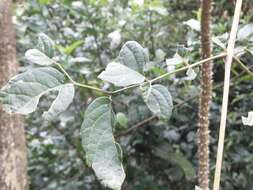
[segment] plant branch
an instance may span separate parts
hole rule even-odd
[[[84,84],[79,83],[74,80],[67,72],[62,66],[62,65],[56,62],[54,62],[55,66],[56,64],[60,69],[66,76],[70,81],[72,83],[77,86],[90,89],[98,91],[106,94],[110,94],[110,92],[102,90],[102,89],[92,86]]]
[[[151,116],[143,120],[129,128],[123,131],[118,133],[119,134],[116,134],[115,138],[119,138],[119,137],[127,135],[138,128],[143,126],[147,123],[151,121],[156,118],[158,117],[156,115],[152,115],[154,116]]]
[[[244,70],[250,75],[253,76],[253,72],[251,72],[249,68],[245,65],[243,63],[238,57],[239,56],[234,55],[233,58],[243,69]],[[213,43],[220,47],[225,51],[227,51],[227,49],[223,47],[218,43],[214,40],[213,39]],[[244,51],[249,51],[247,49]]]
[[[172,74],[176,74],[175,73],[183,71],[188,69],[191,68],[198,66],[204,63],[209,62],[209,61],[218,59],[226,56],[228,54],[224,52],[222,53],[221,53],[215,56],[210,57],[194,63],[188,66],[183,67],[171,72],[167,73],[164,74],[158,77],[151,80],[149,81],[152,83],[157,81]]]
[[[223,97],[221,115],[219,138],[217,156],[215,174],[214,181],[213,190],[219,190],[220,184],[221,166],[222,168],[223,152],[225,135],[226,123],[227,114],[228,100],[229,90],[230,80],[230,76],[231,66],[233,58],[233,54],[236,38],[240,17],[241,8],[242,4],[242,0],[237,0],[235,10],[232,27],[228,44],[227,51],[227,57],[225,65],[225,71],[224,86]]]
[[[79,83],[74,80],[67,72],[63,67],[63,66],[55,61],[54,62],[55,65],[59,67],[59,68],[66,76],[70,81],[72,83],[77,86],[94,90],[102,93],[108,95],[114,95],[126,90],[138,87],[149,83],[153,83],[158,81],[168,76],[179,72],[184,71],[190,68],[196,67],[211,60],[214,60],[225,57],[228,54],[225,52],[223,52],[219,54],[208,58],[194,63],[190,65],[182,67],[171,72],[167,73],[166,73],[148,81],[143,82],[143,83],[131,85],[126,87],[124,87],[114,91],[108,91],[100,89],[100,88],[84,84]]]
[[[228,54],[224,52],[222,53],[221,53],[215,56],[210,57],[194,63],[190,65],[182,67],[171,72],[166,73],[155,78],[148,81],[146,81],[140,84],[137,84],[122,88],[118,90],[111,92],[113,94],[120,93],[118,92],[124,91],[128,89],[137,87],[141,85],[145,85],[145,84],[157,82],[157,81],[162,79],[170,75],[183,71],[187,70],[187,69],[195,67],[200,65],[211,60],[215,60],[226,56]]]
[[[117,133],[115,136],[116,138],[120,138],[120,137],[128,135],[132,132],[136,130],[141,127],[143,127],[148,123],[157,117],[153,115],[153,116],[148,117],[143,120],[121,132]],[[192,100],[196,99],[199,95],[195,95],[179,103],[177,103],[174,107],[174,109],[178,108],[182,106]],[[239,75],[232,78],[231,81],[237,81],[237,79],[241,77],[247,71],[243,70]],[[223,82],[220,82],[222,83],[216,84],[213,88],[213,90],[215,90],[222,87],[223,86]],[[239,84],[237,83],[231,83],[231,86],[235,84]]]
[[[249,75],[253,76],[253,72],[251,72],[247,66],[242,63],[242,61],[237,57],[235,56],[233,57],[236,62],[240,64],[240,65]]]

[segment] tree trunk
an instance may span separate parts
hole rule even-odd
[[[198,158],[199,162],[198,167],[198,180],[199,186],[204,190],[209,190],[209,113],[212,95],[212,69],[213,65],[212,60],[203,64],[202,69],[201,92],[199,102],[199,111],[198,118],[199,116],[198,127]],[[211,57],[212,51],[211,31],[210,30],[211,18],[212,0],[202,0],[202,4],[201,6],[202,10],[201,17],[201,33],[202,55],[202,59],[207,59],[205,58]]]
[[[23,190],[27,189],[26,164],[26,148],[24,128],[22,118],[19,116],[11,116],[4,112],[0,105],[0,190]],[[0,0],[0,86],[6,84],[10,77],[17,73],[18,65],[16,59],[16,46],[15,33],[14,28],[12,22],[12,0]]]

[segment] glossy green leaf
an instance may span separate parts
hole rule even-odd
[[[40,51],[36,49],[30,49],[26,51],[25,56],[27,60],[35,64],[41,65],[44,66],[48,66],[54,63],[54,61],[47,56],[47,55]]]
[[[243,124],[249,126],[253,126],[253,111],[251,111],[248,113],[248,117],[246,117],[242,116],[242,120]]]
[[[93,169],[96,175],[101,182],[106,186],[112,189],[120,190],[123,182],[125,178],[125,174],[115,142],[112,131],[112,116],[113,112],[110,104],[110,100],[106,97],[102,97],[94,100],[88,107],[85,113],[84,120],[81,128],[82,146],[86,153],[86,158],[87,162]]]
[[[115,62],[111,62],[113,63],[109,63],[106,68],[98,77],[99,78],[105,81],[112,83],[117,86],[127,86],[129,85],[142,83],[145,79],[145,77],[139,73],[134,70],[131,69],[122,64]]]
[[[59,89],[58,95],[47,112],[45,112],[44,111],[43,118],[47,120],[52,120],[61,113],[67,109],[70,104],[73,100],[75,92],[74,85],[72,84],[66,84],[59,87],[58,91]]]
[[[129,41],[125,43],[120,51],[119,56],[120,62],[126,66],[138,72],[142,73],[145,65],[149,60],[148,54],[147,53],[143,47],[138,43],[135,41]]]
[[[46,34],[42,33],[41,32],[38,36],[38,49],[46,55],[51,58],[54,56],[54,43]]]
[[[143,93],[143,97],[144,101],[147,105],[151,112],[156,115],[163,119],[169,119],[172,113],[173,105],[172,98],[169,91],[168,90],[165,86],[159,85],[157,84],[144,89]]]
[[[53,90],[57,90],[61,89],[64,81],[64,75],[57,70],[51,67],[39,67],[41,68],[36,68],[28,70],[25,72],[17,75],[13,78],[1,89],[0,94],[0,99],[4,107],[7,112],[12,113],[28,114],[35,111],[37,107],[40,97],[48,92]]]

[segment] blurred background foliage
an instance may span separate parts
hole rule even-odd
[[[195,21],[199,19],[200,12],[199,8],[200,2],[193,0],[131,0],[85,0],[81,1],[67,0],[28,0],[22,3],[16,3],[14,20],[17,30],[19,60],[23,70],[30,66],[24,59],[24,52],[31,47],[35,47],[38,33],[44,32],[56,42],[57,53],[56,58],[77,81],[111,90],[112,86],[97,79],[97,75],[102,71],[109,62],[115,59],[123,43],[129,40],[135,40],[146,47],[152,61],[146,71],[154,77],[174,68],[165,64],[165,58],[171,58],[176,52],[191,63],[200,60],[200,47],[198,25]],[[136,190],[192,190],[196,184],[197,152],[196,142],[199,83],[200,77],[193,81],[183,80],[184,72],[170,77],[162,81],[170,90],[174,98],[175,107],[172,118],[169,122],[160,121],[153,117],[135,91],[127,91],[115,97],[114,108],[117,114],[117,124],[114,130],[117,140],[122,147],[124,156],[124,165],[127,176],[123,189]],[[74,101],[68,110],[59,116],[54,122],[48,123],[42,120],[41,114],[55,95],[47,95],[40,104],[41,109],[28,117],[26,121],[26,134],[28,141],[29,170],[30,190],[79,190],[84,189],[101,190],[106,188],[101,186],[90,169],[85,165],[84,154],[81,147],[79,132],[86,106],[100,93],[86,89],[78,89]],[[253,137],[252,128],[242,126],[241,116],[246,114],[252,107],[253,103],[252,92],[253,86],[252,77],[243,70],[236,62],[233,67],[227,131],[222,179],[222,186],[224,190],[248,190],[253,188]],[[210,116],[211,120],[211,145],[211,176],[213,176],[218,135],[224,66],[222,60],[215,62],[213,102]],[[213,7],[213,35],[226,45],[226,33],[230,29],[234,6],[234,0],[215,0]],[[251,0],[245,0],[243,10],[241,24],[244,25],[253,22],[253,6]],[[252,57],[249,52],[241,58],[244,64],[252,69]],[[252,41],[248,40],[239,43],[244,47],[250,46]],[[221,52],[221,48],[214,45],[214,54]],[[252,24],[249,30],[253,31]]]

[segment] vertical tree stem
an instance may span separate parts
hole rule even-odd
[[[230,77],[231,66],[233,58],[233,54],[236,38],[240,17],[241,8],[242,4],[242,0],[237,0],[235,10],[232,27],[228,44],[227,51],[227,56],[225,66],[225,75],[224,82],[223,97],[221,113],[220,129],[219,136],[218,148],[217,155],[216,166],[214,182],[213,190],[219,190],[220,184],[220,179],[222,163],[223,156],[224,140],[225,136],[226,120],[227,115],[228,97],[229,93]]]
[[[199,100],[199,108],[198,119],[199,117],[198,126],[198,182],[199,186],[204,190],[209,190],[209,119],[208,114],[209,116],[210,105],[212,97],[212,77],[213,73],[212,72],[213,64],[212,59],[202,65],[202,73],[201,88],[201,92]],[[202,59],[208,58],[212,56],[212,48],[211,31],[210,27],[211,23],[211,18],[212,0],[202,0],[201,11],[201,37],[202,55]]]
[[[25,133],[24,129],[23,120],[20,116],[16,115],[11,116],[4,111],[2,105],[0,105],[0,190],[28,190],[28,185],[26,173],[26,166],[27,162],[26,157],[26,150]],[[18,65],[16,57],[16,47],[15,30],[12,21],[12,0],[0,0],[0,89],[2,85],[6,84],[9,79],[18,72]]]

